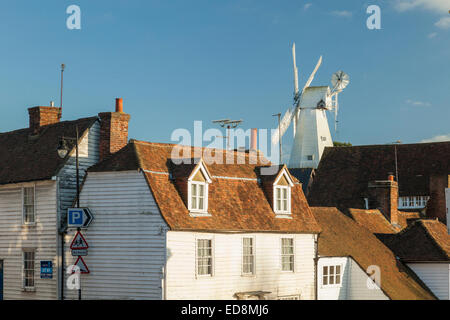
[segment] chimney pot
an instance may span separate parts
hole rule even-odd
[[[252,128],[251,131],[251,138],[250,151],[256,151],[257,149],[257,128]]]
[[[390,174],[388,176],[388,180],[390,181],[394,181],[394,175]]]
[[[123,99],[121,98],[116,98],[116,107],[115,112],[123,112]]]

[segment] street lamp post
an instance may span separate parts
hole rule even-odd
[[[80,206],[79,193],[80,195],[79,178],[79,148],[78,144],[79,136],[78,126],[76,126],[76,138],[65,137],[63,136],[61,140],[57,149],[58,154],[61,158],[65,158],[71,149],[68,145],[68,141],[75,142],[76,154],[76,207],[79,208]],[[65,230],[63,231],[62,250],[62,264],[64,267],[64,238]],[[78,290],[78,300],[81,300],[81,278],[80,280],[80,286]],[[77,232],[81,230],[81,228],[77,228]],[[61,285],[64,286],[64,283]],[[61,298],[64,299],[64,297]]]

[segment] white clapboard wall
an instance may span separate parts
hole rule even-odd
[[[168,254],[167,271],[165,283],[167,299],[234,299],[234,294],[240,292],[263,291],[269,292],[266,298],[273,299],[293,298],[300,299],[314,299],[314,256],[314,236],[310,234],[249,233],[201,233],[169,231],[167,237]],[[213,247],[213,276],[196,276],[196,239],[212,239]],[[256,273],[252,276],[242,274],[242,237],[254,237]],[[281,240],[284,236],[294,238],[295,261],[294,266],[294,272],[281,271]]]
[[[82,299],[162,299],[162,271],[165,261],[165,236],[166,224],[160,214],[143,174],[137,171],[123,171],[121,172],[89,173],[82,190],[81,197],[81,206],[90,208],[94,218],[88,229],[82,232],[89,245],[88,254],[84,259],[91,272],[86,275],[81,275]],[[71,256],[69,247],[75,232],[70,232],[66,237],[66,265],[74,263],[76,258]],[[67,299],[78,299],[78,294],[77,290],[66,290],[65,295]]]
[[[320,257],[318,264],[318,300],[385,300],[389,299],[382,290],[374,286],[368,287],[367,281],[371,282],[366,272],[350,257]],[[335,266],[340,264],[341,268],[341,275],[342,277],[341,284],[337,285],[323,285],[323,266]]]
[[[449,280],[450,268],[450,263],[408,263],[407,265],[411,268],[428,287],[440,300],[449,300],[450,295],[449,294],[450,278]]]

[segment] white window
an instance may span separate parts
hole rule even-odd
[[[342,271],[341,265],[334,265],[332,266],[323,266],[322,277],[322,284],[323,286],[327,286],[340,285],[342,277],[341,273],[341,269]]]
[[[428,196],[406,196],[402,197],[399,197],[398,204],[399,209],[410,209],[425,208],[430,197]]]
[[[30,288],[34,288],[35,284],[35,280],[34,276],[35,272],[35,252],[33,251],[28,251],[28,250],[23,252],[23,286],[25,289]]]
[[[244,238],[243,239],[243,254],[242,267],[242,271],[244,275],[253,275],[255,271],[255,265],[254,244],[254,238],[248,237]]]
[[[197,239],[197,275],[202,275],[200,276],[207,275],[212,276],[212,240],[210,239]]]
[[[274,193],[275,191],[274,197],[275,213],[280,213],[289,214],[290,212],[290,201],[291,195],[289,186],[275,186],[274,189]]]
[[[22,192],[23,196],[23,223],[26,224],[34,224],[35,222],[35,190],[34,186],[32,187],[24,187]]]
[[[294,271],[294,242],[293,238],[282,238],[281,241],[281,257],[282,271]]]
[[[189,184],[189,210],[195,212],[207,212],[208,205],[208,184],[204,182],[191,181]]]

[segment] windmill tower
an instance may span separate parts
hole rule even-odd
[[[322,62],[321,56],[316,66],[306,83],[301,92],[299,92],[298,85],[298,72],[295,57],[295,43],[292,47],[294,67],[294,103],[293,107],[288,109],[282,119],[279,129],[273,137],[272,143],[277,143],[280,137],[278,131],[282,136],[293,121],[294,139],[288,166],[290,168],[309,168],[316,169],[318,165],[325,147],[334,145],[331,136],[328,124],[326,111],[334,111],[335,121],[335,130],[337,124],[338,102],[338,94],[349,84],[349,76],[342,71],[335,72],[332,77],[332,89],[328,86],[310,86],[313,79]]]

